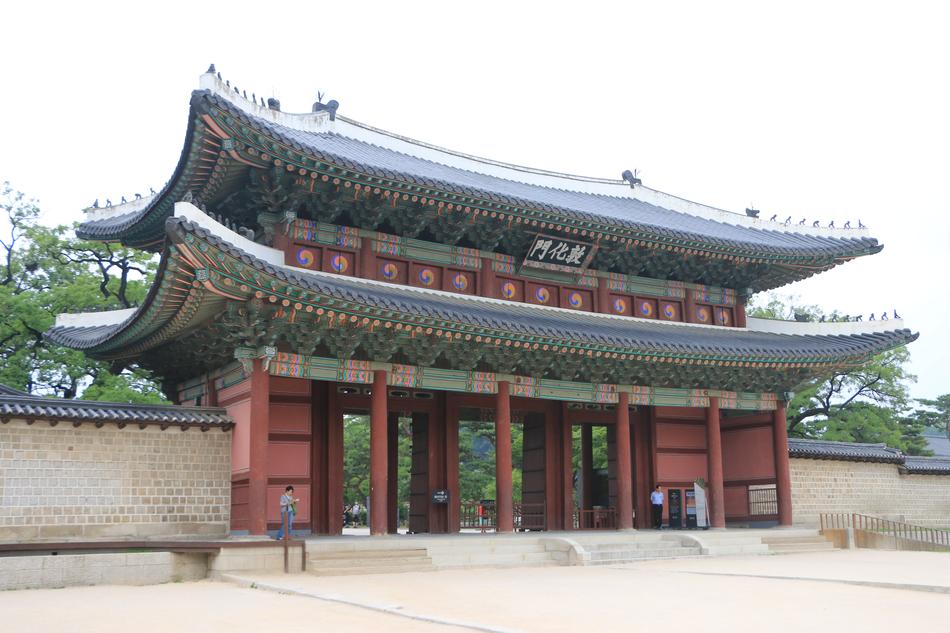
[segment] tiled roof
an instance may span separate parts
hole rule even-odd
[[[950,457],[936,456],[938,457],[928,457],[906,456],[904,461],[903,470],[910,474],[933,474],[950,475]]]
[[[0,385],[0,422],[6,423],[13,419],[24,419],[29,421],[42,420],[51,422],[78,423],[87,422],[150,425],[217,427],[227,430],[234,424],[223,408],[185,407],[169,405],[146,405],[36,397]]]
[[[199,113],[211,107],[221,109],[250,126],[289,145],[298,151],[334,165],[370,176],[434,188],[450,194],[474,197],[513,206],[551,212],[578,220],[596,222],[662,237],[712,244],[722,247],[764,253],[826,257],[850,256],[878,251],[880,246],[875,238],[815,235],[804,232],[766,229],[713,220],[659,206],[625,195],[607,195],[569,189],[573,181],[565,179],[563,189],[524,182],[511,178],[504,178],[426,159],[337,133],[304,131],[276,123],[251,114],[208,89],[193,92],[192,109]],[[152,204],[143,209],[109,218],[84,222],[78,232],[84,237],[93,238],[115,235],[133,226],[156,206]]]
[[[0,396],[29,396],[29,394],[27,393],[13,388],[2,384],[0,384]]]
[[[888,447],[884,444],[873,444],[789,438],[789,457],[800,457],[804,458],[875,462],[903,464],[904,456],[899,450]]]
[[[939,456],[935,457],[925,457],[904,455],[901,451],[888,447],[884,444],[872,444],[789,438],[789,457],[833,460],[890,463],[896,464],[903,473],[912,474],[950,475],[950,457]]]
[[[794,335],[752,331],[735,328],[695,326],[538,306],[428,290],[269,264],[226,242],[208,230],[182,218],[169,218],[166,229],[177,239],[188,232],[258,269],[292,284],[320,294],[377,308],[533,336],[550,336],[650,353],[701,354],[717,357],[761,358],[796,360],[819,357],[832,358],[851,357],[874,353],[913,341],[918,336],[907,329],[850,335]],[[54,341],[74,348],[89,349],[101,344],[123,328],[123,323],[85,327],[54,327],[47,334]],[[126,323],[135,321],[135,314]]]

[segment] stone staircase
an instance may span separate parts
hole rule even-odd
[[[717,556],[784,553],[811,551],[827,551],[834,548],[832,544],[824,539],[816,529],[802,528],[771,528],[769,529],[753,529],[693,531],[683,533],[683,538],[688,538],[699,545],[703,556]]]
[[[433,563],[425,548],[390,548],[380,549],[358,548],[360,549],[322,550],[308,552],[307,572],[319,576],[331,576],[410,572],[419,571],[435,571]]]
[[[319,576],[392,573],[494,567],[529,567],[568,565],[617,565],[649,560],[702,556],[750,555],[826,551],[834,549],[833,544],[820,535],[816,529],[764,529],[614,532],[549,532],[533,534],[433,535],[398,536],[369,539],[346,537],[338,540],[316,539],[308,542],[308,572]]]
[[[688,557],[701,555],[701,548],[694,542],[679,535],[648,532],[617,535],[585,535],[573,539],[589,554],[582,559],[584,565],[604,565],[629,563],[647,560]]]
[[[436,569],[454,569],[480,567],[511,567],[546,566],[559,564],[548,550],[541,538],[525,535],[515,535],[510,537],[498,536],[478,537],[458,540],[453,542],[435,540],[427,545],[427,550]]]

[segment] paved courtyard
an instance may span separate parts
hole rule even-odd
[[[863,632],[903,630],[943,630],[950,612],[950,554],[858,550],[811,554],[653,561],[619,566],[576,568],[565,567],[492,569],[338,577],[259,575],[241,577],[256,588],[207,581],[144,587],[97,587],[1,592],[0,603],[4,631],[39,633],[53,632],[198,631],[209,633],[325,631],[620,631],[746,631],[859,630]]]

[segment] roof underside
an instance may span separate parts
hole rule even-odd
[[[738,221],[720,221],[671,209],[637,198],[637,192],[624,185],[598,186],[595,193],[564,177],[554,187],[518,179],[519,171],[502,169],[503,174],[478,172],[478,162],[439,160],[411,154],[412,143],[382,146],[354,125],[338,121],[323,131],[297,129],[268,119],[210,90],[199,90],[193,94],[188,133],[179,166],[166,187],[146,206],[125,214],[117,207],[106,217],[82,223],[79,236],[159,249],[164,238],[162,222],[172,214],[173,203],[191,193],[216,210],[227,216],[236,213],[223,202],[250,186],[249,171],[276,168],[301,177],[302,186],[324,193],[323,204],[327,204],[327,189],[353,185],[357,201],[368,207],[378,204],[383,213],[411,214],[410,203],[389,209],[390,194],[411,196],[433,215],[451,215],[449,209],[466,210],[473,222],[520,228],[522,233],[553,232],[598,242],[601,252],[593,265],[623,269],[622,251],[644,248],[671,257],[669,279],[690,275],[676,261],[697,257],[708,263],[750,267],[748,284],[756,290],[774,287],[820,272],[851,258],[876,252],[882,248],[875,239],[844,231],[821,234],[790,229],[771,222],[749,227]]]
[[[789,387],[810,376],[840,366],[861,363],[874,354],[916,339],[908,329],[846,335],[792,335],[682,324],[543,307],[394,285],[269,264],[186,219],[174,217],[166,222],[170,245],[162,260],[161,271],[145,304],[133,317],[111,324],[52,328],[50,338],[100,358],[134,358],[219,327],[207,345],[227,348],[227,338],[240,334],[234,346],[253,346],[284,339],[290,351],[320,344],[329,345],[332,356],[347,357],[363,349],[369,360],[386,361],[402,347],[426,359],[419,346],[435,349],[428,365],[460,353],[460,364],[472,356],[499,367],[511,363],[534,370],[529,375],[577,364],[577,375],[601,375],[602,381],[653,380],[673,386],[692,386],[690,374],[705,368],[734,388],[744,380],[756,382],[755,375],[771,376],[776,385]]]

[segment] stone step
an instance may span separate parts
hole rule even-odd
[[[771,536],[762,537],[761,541],[766,544],[804,543],[809,543],[830,542],[826,539],[818,534],[813,536],[797,536],[793,537]]]
[[[427,552],[425,548],[418,548],[416,549],[390,549],[380,550],[376,549],[344,550],[327,551],[314,549],[309,549],[308,553],[311,559],[319,558],[324,560],[337,559],[358,559],[362,558],[375,560],[385,558],[427,557]]]
[[[386,557],[376,559],[358,558],[351,559],[339,558],[326,559],[317,557],[308,558],[308,567],[333,569],[345,568],[350,567],[355,568],[378,567],[396,567],[404,565],[431,564],[431,559],[425,555],[421,557],[408,557],[404,558]]]
[[[552,558],[549,552],[526,552],[526,553],[484,554],[449,554],[432,557],[432,563],[439,567],[452,566],[485,566],[530,564],[552,562]]]
[[[732,546],[755,545],[762,545],[762,541],[761,537],[755,536],[746,536],[738,535],[734,536],[724,534],[720,535],[705,533],[698,535],[702,542],[712,546]]]
[[[701,550],[703,555],[714,556],[736,555],[743,554],[765,554],[769,552],[769,546],[758,542],[757,543],[735,544],[719,544],[704,546]]]
[[[792,543],[773,543],[769,544],[769,552],[774,553],[812,552],[819,551],[835,550],[835,546],[830,542],[824,541],[822,542],[814,542],[808,543],[804,542]]]
[[[482,544],[476,543],[458,543],[436,544],[429,545],[426,549],[430,554],[434,553],[465,552],[497,552],[501,553],[508,552],[534,552],[545,551],[545,545],[539,541],[534,541],[523,543],[486,543]]]
[[[671,546],[679,546],[679,541],[661,540],[656,541],[617,543],[602,543],[592,544],[586,548],[592,551],[611,551],[616,550],[620,551],[633,550],[651,550],[668,548]]]
[[[354,575],[387,574],[428,571],[434,571],[437,569],[430,563],[426,564],[417,564],[411,565],[407,564],[390,566],[375,566],[340,568],[335,567],[329,568],[312,568],[308,567],[307,573],[317,576],[337,576]]]
[[[603,552],[592,551],[590,559],[591,564],[607,564],[618,563],[637,560],[647,560],[657,558],[666,558],[688,556],[700,556],[700,548],[696,547],[668,547],[663,549],[651,550],[634,550]]]
[[[501,569],[508,568],[533,567],[539,567],[560,566],[562,563],[552,560],[546,561],[538,561],[532,562],[522,561],[513,563],[496,561],[494,562],[470,563],[448,563],[444,564],[438,563],[434,566],[438,570],[452,570],[463,569],[486,568],[497,568]]]

